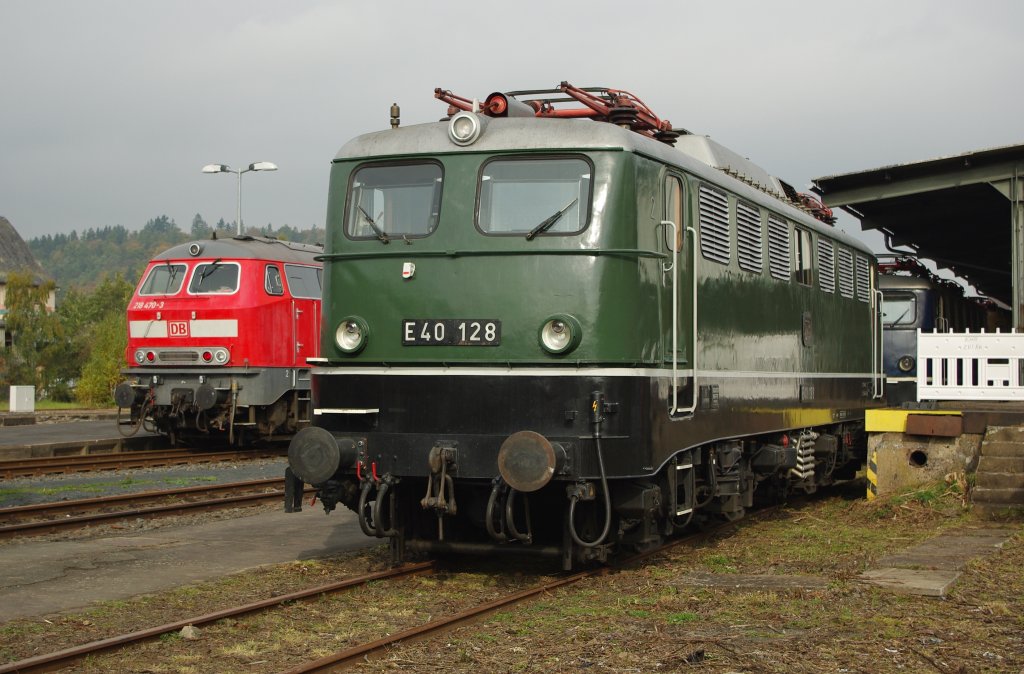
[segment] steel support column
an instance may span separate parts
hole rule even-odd
[[[1009,200],[1010,208],[1011,241],[1012,325],[1018,330],[1024,330],[1024,177],[1022,167],[1018,166],[1013,169],[1012,175],[1005,180],[995,181],[990,184]]]

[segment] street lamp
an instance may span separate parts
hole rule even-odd
[[[237,202],[236,220],[237,226],[237,234],[242,235],[241,206],[241,184],[242,174],[252,171],[275,171],[279,168],[274,164],[270,162],[263,161],[250,164],[246,169],[239,170],[231,169],[229,166],[221,164],[210,164],[203,167],[202,173],[232,173],[238,175]]]

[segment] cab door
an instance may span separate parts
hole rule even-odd
[[[318,357],[319,352],[320,306],[322,270],[318,267],[302,265],[285,264],[286,279],[292,299],[292,341],[294,345],[292,356],[292,364],[297,367],[306,367],[308,358]]]

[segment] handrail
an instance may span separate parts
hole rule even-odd
[[[669,412],[670,416],[675,414],[678,406],[678,260],[679,256],[678,243],[678,226],[675,222],[668,220],[661,220],[659,226],[671,227],[671,262],[667,265],[663,262],[662,267],[664,273],[672,272],[672,291],[671,295],[672,309],[671,331],[672,369],[672,403]]]
[[[685,230],[690,234],[692,256],[691,257],[692,316],[692,335],[691,360],[693,374],[691,392],[692,398],[690,406],[682,410],[675,410],[676,413],[691,414],[696,410],[698,398],[698,368],[697,357],[698,349],[697,345],[698,337],[697,323],[698,313],[697,270],[697,237],[693,226],[686,226]]]
[[[884,341],[882,337],[883,331],[881,327],[883,294],[880,290],[876,290],[872,310],[873,315],[872,322],[872,399],[881,399],[884,395]]]
[[[397,250],[364,251],[352,253],[335,253],[316,256],[316,261],[329,261],[371,258],[394,257],[408,258],[413,257],[480,257],[503,256],[561,255],[600,256],[617,256],[666,259],[670,255],[658,251],[637,249],[527,249],[505,250],[484,249],[468,250],[451,250],[443,251],[418,249],[411,247],[404,247]]]

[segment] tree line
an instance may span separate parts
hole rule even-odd
[[[33,255],[42,267],[57,283],[59,297],[71,288],[88,289],[97,285],[103,277],[118,274],[133,283],[137,281],[147,262],[157,253],[173,245],[196,239],[208,239],[216,233],[217,237],[234,236],[237,231],[235,221],[227,222],[222,218],[213,225],[208,224],[200,214],[195,214],[188,232],[183,231],[174,220],[164,215],[151,219],[138,231],[129,230],[121,225],[85,229],[80,235],[77,231],[33,238],[26,242]],[[246,227],[246,233],[297,242],[321,244],[324,240],[324,229],[315,227],[300,230],[287,225],[277,228],[269,224],[263,227]]]
[[[0,386],[35,385],[37,396],[62,401],[76,400],[87,406],[108,406],[113,403],[112,392],[119,380],[127,344],[126,307],[147,261],[164,249],[191,240],[234,236],[237,230],[235,223],[222,220],[211,226],[197,213],[187,234],[165,214],[149,220],[141,230],[131,231],[120,225],[32,238],[26,242],[33,255],[52,280],[41,284],[29,274],[9,273],[6,281],[5,322],[11,344],[0,355]],[[324,229],[314,227],[302,231],[288,226],[279,227],[246,227],[246,233],[298,242],[323,243]],[[50,293],[57,290],[56,311],[49,312],[45,307]]]

